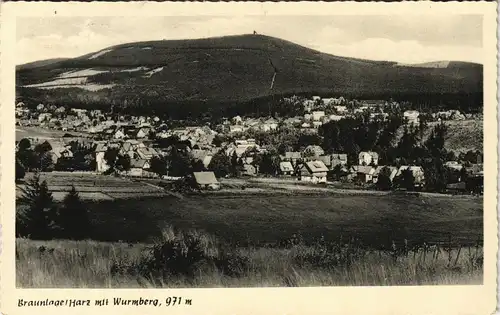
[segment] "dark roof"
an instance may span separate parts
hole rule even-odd
[[[130,168],[144,168],[145,164],[146,164],[147,160],[143,159],[132,159],[130,163]]]

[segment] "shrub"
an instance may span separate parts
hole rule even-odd
[[[15,167],[15,177],[16,181],[20,181],[19,180],[24,178],[26,173],[25,169],[21,163],[16,158]]]
[[[174,231],[171,227],[163,231],[162,238],[158,240],[151,246],[147,249],[138,263],[131,264],[118,261],[113,262],[111,270],[113,273],[138,275],[155,284],[159,284],[163,281],[167,281],[173,277],[182,277],[188,280],[193,280],[198,274],[216,270],[225,275],[230,276],[240,276],[246,269],[249,259],[240,255],[236,251],[231,249],[216,242],[214,238],[204,233],[193,230],[184,232],[182,231]]]

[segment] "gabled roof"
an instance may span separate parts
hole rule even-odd
[[[217,184],[218,182],[215,176],[214,172],[194,172],[193,175],[196,182],[198,184],[202,185]]]
[[[211,155],[206,155],[202,161],[205,168],[207,168],[209,165],[211,161],[213,156]]]
[[[132,159],[130,163],[130,168],[144,168],[147,163],[147,160],[143,159]]]
[[[329,170],[323,162],[319,160],[314,160],[316,161],[311,161],[305,162],[305,164],[308,169],[311,173],[326,172],[330,171]]]
[[[143,158],[145,157],[149,157],[159,154],[153,148],[147,147],[141,147],[137,149],[137,153]]]
[[[107,151],[107,145],[102,143],[101,143],[97,144],[97,145],[95,149],[95,152],[103,152]]]
[[[334,159],[345,161],[347,161],[347,154],[331,154],[331,158]]]
[[[398,170],[398,168],[394,166],[377,166],[374,168],[375,170],[373,174],[374,176],[378,176],[382,170],[382,169],[387,168],[392,172],[390,173],[392,173]]]
[[[353,168],[355,171],[357,173],[369,175],[374,174],[375,170],[376,169],[370,166],[358,165],[354,166],[353,167]]]
[[[323,155],[318,157],[318,160],[322,161],[326,166],[330,166],[331,164],[331,157],[328,155]]]

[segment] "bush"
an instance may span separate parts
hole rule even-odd
[[[16,181],[20,181],[19,180],[24,178],[26,173],[25,169],[21,163],[17,160],[16,159],[15,166],[15,177]]]
[[[240,255],[234,250],[232,250],[217,243],[214,238],[204,233],[198,231],[176,232],[171,227],[163,231],[163,235],[161,239],[156,241],[152,246],[148,248],[138,263],[132,264],[128,264],[118,261],[113,262],[111,271],[114,273],[122,273],[138,275],[155,284],[159,284],[163,281],[167,281],[173,277],[183,277],[188,280],[193,280],[198,274],[216,270],[225,275],[230,276],[240,276],[246,269],[249,259]]]

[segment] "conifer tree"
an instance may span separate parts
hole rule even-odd
[[[63,232],[63,236],[67,238],[79,240],[84,239],[88,235],[89,227],[90,227],[87,209],[86,208],[74,186],[71,189],[65,197],[59,215],[59,224],[61,227]]]
[[[40,178],[38,173],[30,180],[29,180],[24,191],[23,198],[28,205],[28,209],[16,219],[21,221],[18,224],[18,228],[20,224],[24,231],[30,238],[37,239],[50,239],[54,237],[55,223],[55,218],[56,216],[52,193],[49,190],[45,180],[40,183]]]

